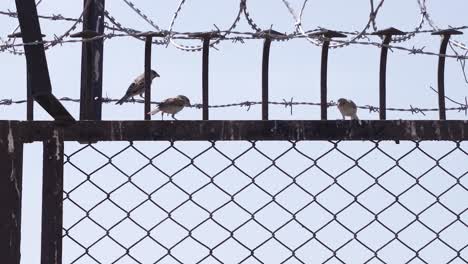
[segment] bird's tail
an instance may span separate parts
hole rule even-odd
[[[157,108],[152,111],[147,114],[149,114],[153,115],[158,113],[159,111],[160,113],[160,109],[158,108]]]
[[[118,103],[118,105],[122,105],[124,102],[125,101],[128,99],[128,96],[125,95],[125,96],[120,99],[120,100],[116,102],[116,106]]]

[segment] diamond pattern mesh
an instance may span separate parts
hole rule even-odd
[[[64,190],[63,263],[413,263],[468,263],[468,143],[443,141],[403,141],[398,144],[388,141],[274,141],[159,142],[107,142],[84,146],[72,143],[66,145]]]

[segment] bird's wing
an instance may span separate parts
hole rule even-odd
[[[160,103],[160,106],[166,106],[170,105],[177,106],[183,106],[184,104],[185,103],[181,100],[177,98],[170,98],[166,99]]]
[[[133,83],[131,83],[126,93],[126,95],[133,96],[142,93],[145,87],[144,84],[144,80],[142,81],[135,80]]]
[[[357,107],[355,103],[351,100],[347,100],[352,108],[355,109],[357,109]]]
[[[132,82],[128,88],[126,92],[126,95],[131,95],[135,93],[138,87],[137,86],[135,83],[136,82]]]

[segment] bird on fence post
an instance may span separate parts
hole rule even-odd
[[[127,100],[130,98],[134,99],[133,97],[139,94],[142,98],[143,97],[142,95],[145,91],[145,82],[144,73],[135,78],[135,79],[130,85],[125,94],[116,104],[122,104]],[[151,81],[155,78],[160,76],[156,71],[152,70],[151,71]]]
[[[357,107],[355,103],[352,100],[341,98],[338,100],[337,106],[343,118],[343,120],[345,120],[345,116],[350,116],[351,118],[351,120],[359,120],[358,116],[357,115]]]
[[[157,107],[152,111],[148,113],[152,115],[153,115],[159,112],[161,112],[162,120],[165,112],[168,116],[170,113],[172,117],[175,121],[176,120],[175,115],[176,114],[182,110],[185,106],[191,106],[190,100],[185,96],[183,95],[178,95],[177,97],[165,99],[165,100],[159,103]]]

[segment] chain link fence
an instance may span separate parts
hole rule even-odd
[[[448,141],[286,141],[153,141],[149,142],[107,142],[85,145],[67,143],[65,148],[63,263],[338,263],[468,263],[468,143]]]

